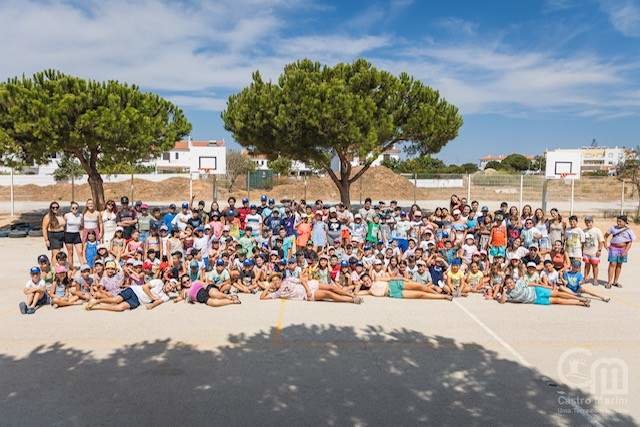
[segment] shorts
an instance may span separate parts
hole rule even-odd
[[[125,289],[119,293],[119,296],[123,298],[124,302],[126,302],[129,306],[131,310],[135,309],[136,308],[140,305],[140,302],[137,296],[134,291],[130,288]]]
[[[624,255],[624,248],[612,247],[609,248],[608,258],[608,262],[611,263],[619,264],[626,263],[627,261],[627,255]]]
[[[82,244],[82,240],[81,236],[79,232],[72,232],[74,233],[65,232],[64,235],[64,242],[67,244]]]
[[[506,256],[506,247],[504,246],[490,246],[488,255],[493,258],[499,256],[507,257]]]
[[[599,265],[600,261],[600,259],[599,257],[585,255],[584,254],[582,259],[586,266],[587,264],[595,266]]]
[[[403,298],[404,282],[403,280],[389,280],[388,283],[388,296],[392,298]]]
[[[540,251],[541,250],[549,250],[551,249],[551,245],[550,241],[548,237],[542,237],[538,242]]]
[[[319,281],[317,280],[309,280],[307,283],[307,285],[311,294],[311,301],[315,301],[315,294],[318,289],[319,291]]]
[[[62,249],[64,245],[65,233],[64,231],[48,231],[47,236],[49,241],[49,245],[48,249],[53,250],[57,250]]]
[[[199,303],[205,304],[209,298],[208,289],[202,288],[198,290],[196,297],[196,301]],[[209,288],[209,287],[210,286],[206,287]]]
[[[50,304],[50,300],[49,295],[45,292],[43,296],[37,301],[36,306],[42,306]]]
[[[552,294],[552,290],[547,288],[537,286],[535,287],[534,287],[536,295],[536,300],[535,298],[534,304],[543,305],[549,305],[551,304],[550,299]]]

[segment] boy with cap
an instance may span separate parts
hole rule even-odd
[[[215,286],[218,290],[224,293],[228,293],[231,288],[231,279],[229,271],[225,267],[225,262],[222,258],[218,258],[215,262],[215,267],[210,271],[205,274],[206,280],[207,285],[211,285]]]
[[[73,286],[70,290],[71,294],[74,295],[83,300],[88,301],[91,299],[91,291],[94,285],[94,280],[91,274],[91,267],[87,264],[83,264],[73,277]]]
[[[46,282],[42,279],[40,267],[35,266],[30,269],[30,277],[25,286],[24,293],[26,297],[26,302],[20,302],[19,307],[21,314],[34,314],[37,308],[48,303],[49,299],[46,290]]]

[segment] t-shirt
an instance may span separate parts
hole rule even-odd
[[[74,277],[73,279],[75,283],[76,283],[80,286],[80,290],[83,292],[90,292],[90,289],[94,282],[94,279],[90,276],[85,280],[82,276],[80,272],[77,272]]]
[[[450,268],[447,273],[447,277],[451,279],[451,283],[453,287],[458,288],[461,284],[462,278],[465,276],[460,268],[457,272],[453,272]]]
[[[469,271],[467,275],[467,280],[470,286],[475,287],[481,283],[484,277],[484,275],[482,271],[479,270],[475,273]]]
[[[34,283],[32,279],[29,279],[26,284],[25,287],[27,289],[33,289],[37,288],[43,290],[43,292],[46,288],[46,282],[42,279],[41,279],[36,283]]]
[[[582,258],[582,243],[585,242],[585,235],[582,229],[576,227],[574,228],[570,228],[565,231],[566,240],[565,243],[565,252],[569,258]]]
[[[616,225],[609,228],[607,232],[612,236],[610,243],[614,245],[619,245],[633,241],[635,241],[636,237],[633,231],[626,227],[620,228]]]
[[[435,265],[429,267],[429,272],[432,278],[432,282],[441,288],[444,286],[443,278],[444,274],[444,268],[440,265]]]
[[[596,227],[592,227],[592,228],[584,230],[584,234],[585,238],[583,249],[583,255],[591,257],[596,257],[596,255],[602,241],[604,241],[604,237],[602,231]]]
[[[430,273],[429,270],[425,270],[423,273],[419,273],[418,269],[412,273],[412,279],[417,282],[424,285],[425,284],[432,283],[432,278]]]
[[[230,275],[227,269],[225,269],[219,273],[214,267],[214,269],[206,273],[207,280],[212,283],[217,287],[219,287],[226,281],[230,280]]]
[[[259,235],[260,233],[261,228],[262,224],[262,216],[258,214],[250,214],[246,216],[245,221],[245,229],[247,226],[252,228],[252,236],[255,237]]]
[[[555,270],[551,272],[547,271],[548,270],[543,270],[540,274],[541,279],[546,278],[548,284],[553,286],[557,284],[559,277],[559,272]]]
[[[526,303],[534,303],[536,298],[536,293],[534,288],[529,286],[525,280],[517,280],[514,288],[506,291],[507,297],[508,302]]]
[[[307,299],[307,295],[304,287],[298,280],[292,279],[284,279],[281,284],[278,290],[267,295],[271,299],[276,299],[281,298],[285,299],[298,300],[302,301]]]
[[[584,279],[583,273],[576,271],[578,272],[569,271],[565,271],[563,274],[563,279],[566,285],[571,291],[576,292],[580,291],[581,283]]]
[[[163,284],[162,280],[158,279],[152,279],[149,283],[151,293],[158,299],[164,302],[169,301],[169,297],[163,290]],[[131,285],[130,287],[134,292],[141,304],[148,304],[153,303],[151,299],[143,289],[142,285]]]
[[[100,284],[104,287],[106,291],[115,296],[122,290],[121,287],[124,281],[124,272],[120,269],[114,276],[110,277],[105,273],[101,279]]]

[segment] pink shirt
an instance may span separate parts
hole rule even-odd
[[[195,282],[192,282],[191,286],[188,291],[189,298],[194,301],[196,300],[198,291],[204,288],[204,284],[202,282],[198,281],[193,281]]]

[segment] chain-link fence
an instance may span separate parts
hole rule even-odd
[[[638,195],[633,185],[613,177],[583,177],[578,180],[546,180],[543,176],[507,174],[395,174],[384,168],[373,168],[351,186],[351,204],[361,204],[367,196],[376,200],[397,200],[404,205],[415,203],[428,209],[447,205],[451,194],[466,198],[469,203],[474,200],[493,209],[503,202],[520,207],[528,204],[535,208],[544,207],[547,211],[554,206],[564,212],[610,216],[624,212],[634,213],[638,204]],[[228,196],[247,197],[255,203],[263,193],[277,200],[288,198],[336,202],[340,200],[339,191],[327,176],[279,176],[257,170],[250,176],[182,174],[156,174],[104,176],[105,198],[117,200],[125,194],[132,200],[142,200],[151,204],[159,204],[191,200],[198,201],[226,200]],[[74,199],[81,203],[92,196],[85,176],[66,182],[55,182],[51,176],[35,175],[0,175],[0,213],[21,212],[45,208],[53,199],[64,205]]]

